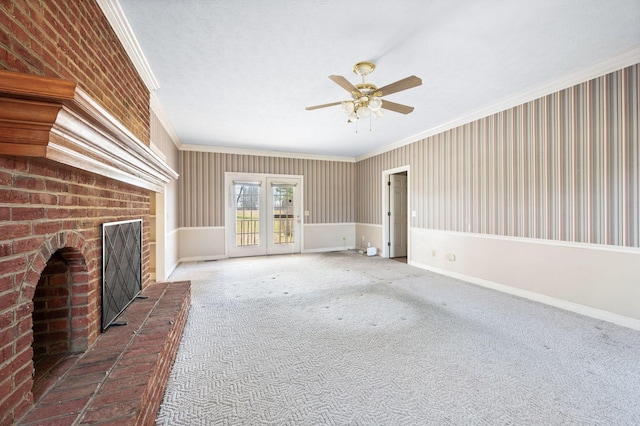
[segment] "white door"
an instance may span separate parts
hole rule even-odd
[[[300,197],[298,196],[300,179],[274,178],[267,178],[267,189],[269,192],[267,199],[267,254],[300,253],[300,234],[301,220]]]
[[[392,174],[390,177],[390,192],[389,196],[390,208],[390,257],[403,257],[407,256],[407,237],[408,233],[407,228],[407,178],[406,174]]]
[[[225,220],[228,240],[229,257],[238,257],[266,255],[265,198],[264,187],[262,179],[248,179],[238,179],[231,181],[229,193],[229,206]]]
[[[239,174],[227,177],[228,195],[228,204],[226,218],[226,226],[228,253],[229,257],[240,257],[290,253],[299,253],[301,249],[301,205],[300,201],[301,179],[297,177],[288,177],[245,174]]]

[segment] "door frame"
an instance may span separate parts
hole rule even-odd
[[[382,240],[381,257],[389,258],[390,254],[390,249],[388,244],[390,241],[390,226],[387,211],[388,213],[390,199],[389,188],[387,184],[391,175],[403,172],[407,172],[407,263],[409,263],[411,256],[411,231],[411,218],[412,214],[411,207],[411,180],[410,165],[406,165],[382,171],[382,198],[381,196],[382,204],[381,208],[382,212]]]
[[[302,214],[304,210],[304,175],[298,175],[254,173],[225,172],[224,186],[225,202],[224,208],[225,248],[225,257],[231,257],[230,252],[231,245],[235,240],[235,221],[229,221],[230,215],[235,209],[235,205],[231,196],[234,181],[260,182],[263,189],[260,193],[260,204],[264,207],[266,213],[267,203],[267,197],[270,193],[269,180],[288,179],[295,179],[299,181],[299,190],[296,195],[299,197],[298,210],[295,214],[300,217],[299,230],[300,252],[302,252],[304,245],[304,215]],[[247,256],[259,256],[268,254],[268,242],[267,223],[261,229],[260,236],[264,243],[264,253],[259,250],[252,252],[249,249]]]

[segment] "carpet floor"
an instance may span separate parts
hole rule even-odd
[[[192,304],[184,334],[157,420],[157,425],[422,425],[427,424],[640,425],[640,332],[484,288],[387,259],[362,256],[352,251],[248,258],[181,264],[170,279],[192,281]]]

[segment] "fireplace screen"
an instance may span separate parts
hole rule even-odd
[[[106,330],[138,295],[142,288],[142,219],[108,223],[102,224],[103,277],[102,290],[102,331]]]

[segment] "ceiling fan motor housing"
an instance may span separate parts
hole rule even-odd
[[[369,83],[362,83],[354,85],[358,91],[354,91],[351,93],[353,98],[356,99],[363,95],[372,96],[378,96],[378,97],[382,96],[382,93],[378,91],[377,86],[373,84]]]

